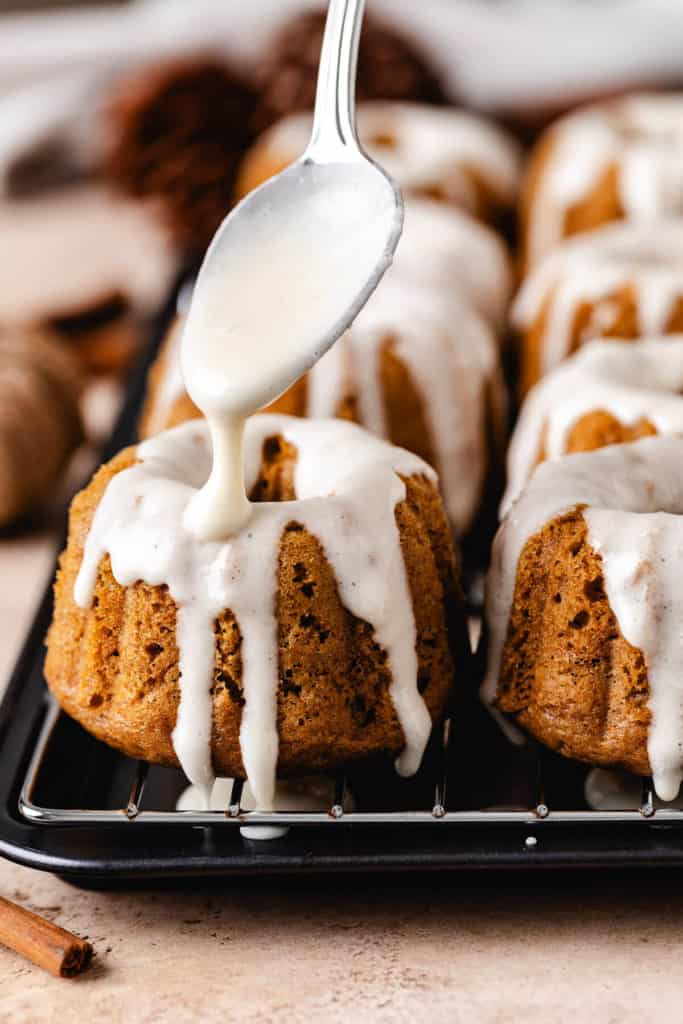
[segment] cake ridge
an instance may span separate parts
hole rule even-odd
[[[296,447],[295,501],[256,503],[246,528],[226,542],[200,543],[182,527],[184,508],[210,469],[210,447],[205,423],[193,420],[143,443],[137,449],[138,462],[111,479],[92,521],[74,591],[75,603],[86,608],[92,600],[100,561],[108,553],[114,577],[124,588],[138,581],[167,586],[178,607],[177,632],[180,669],[180,705],[172,743],[190,781],[206,789],[212,784],[211,747],[211,685],[214,655],[213,623],[221,611],[230,608],[241,629],[244,697],[240,742],[246,772],[261,808],[272,805],[278,748],[275,702],[278,654],[275,598],[278,551],[282,532],[292,521],[303,526],[319,540],[334,572],[343,606],[373,627],[377,642],[385,650],[393,671],[390,695],[407,744],[396,765],[402,773],[411,774],[418,768],[431,728],[431,717],[418,687],[415,620],[395,516],[396,508],[407,496],[403,477],[419,475],[436,484],[436,473],[419,458],[370,435],[355,425],[337,420],[316,421],[266,414],[248,420],[245,449],[245,475],[249,489],[256,482],[263,444],[276,435]]]

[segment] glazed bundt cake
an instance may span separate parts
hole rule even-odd
[[[323,771],[372,752],[400,752],[399,770],[408,774],[417,770],[433,721],[443,714],[457,665],[456,638],[463,626],[456,564],[433,471],[417,457],[377,439],[351,423],[259,415],[248,421],[245,442],[246,479],[254,505],[248,525],[226,543],[199,543],[182,525],[185,506],[211,470],[209,433],[203,421],[190,422],[118,455],[101,469],[72,505],[69,536],[56,583],[54,618],[47,641],[46,678],[63,708],[97,737],[134,758],[182,767],[193,783],[208,787],[215,774],[248,778],[260,808],[271,806],[275,776]]]
[[[625,443],[655,434],[683,434],[683,336],[672,335],[662,338],[629,342],[604,340],[590,343],[538,382],[526,398],[512,436],[507,459],[508,484],[502,507],[504,513],[524,486],[538,462],[572,453],[594,450],[612,444]]]
[[[487,587],[488,667],[482,695],[549,747],[569,757],[607,767],[621,767],[640,775],[652,775],[658,796],[669,801],[676,795],[683,775],[683,646],[680,639],[683,608],[680,581],[683,558],[683,438],[658,436],[542,463],[505,518],[495,541]]]
[[[475,115],[463,111],[411,103],[374,101],[358,104],[358,136],[370,157],[384,167],[404,193],[418,195],[449,203],[485,220],[492,220],[503,210],[509,209],[516,200],[520,173],[520,154],[516,142],[500,128]],[[244,159],[237,182],[237,193],[240,198],[288,166],[303,154],[310,139],[312,118],[309,113],[292,114],[278,122],[258,139]]]
[[[376,435],[415,453],[436,468],[448,516],[456,535],[463,536],[474,524],[490,477],[503,462],[506,404],[498,347],[489,326],[454,294],[440,299],[424,289],[399,287],[389,274],[350,329],[311,370],[270,407],[269,411],[307,417],[335,417],[355,421]],[[183,387],[178,350],[183,320],[177,320],[150,375],[148,396],[141,422],[141,435],[146,436],[200,415]]]
[[[522,196],[523,242],[526,266],[532,266],[564,238],[594,229],[613,220],[645,221],[683,213],[683,94],[644,94],[629,96],[574,112],[555,123],[540,140],[531,158]]]
[[[533,270],[523,284],[511,311],[512,326],[521,334],[521,387],[525,393],[537,380],[588,340],[605,337],[634,338],[660,335],[683,331],[683,219],[645,225],[628,223],[610,226],[562,244]]]

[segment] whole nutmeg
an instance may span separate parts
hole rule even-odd
[[[325,10],[302,13],[290,20],[276,36],[257,77],[260,99],[254,115],[253,123],[258,133],[288,113],[313,108],[318,68],[325,23]],[[441,104],[445,102],[444,93],[436,73],[412,41],[375,17],[365,16],[360,43],[357,83],[358,100],[387,99]]]
[[[200,258],[230,206],[238,164],[253,138],[253,116],[256,98],[252,88],[222,60],[211,55],[165,61],[145,68],[122,80],[107,107],[107,141],[102,165],[106,178],[119,192],[154,201],[176,244],[189,260]]]

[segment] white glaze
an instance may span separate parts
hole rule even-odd
[[[607,596],[624,638],[642,651],[647,666],[652,720],[649,733],[648,752],[656,791],[662,799],[671,800],[678,791],[683,773],[683,595],[679,584],[683,558],[683,438],[657,437],[626,445],[611,446],[595,452],[573,455],[541,464],[505,518],[494,541],[491,567],[487,583],[486,617],[489,630],[488,670],[482,689],[483,699],[491,705],[495,697],[515,586],[518,561],[527,540],[555,518],[581,505],[591,547],[602,557]]]
[[[395,278],[392,270],[341,341],[312,370],[308,379],[307,416],[334,416],[346,394],[356,394],[360,423],[379,437],[389,438],[379,358],[387,345],[406,367],[421,400],[446,508],[455,532],[461,535],[470,527],[480,502],[488,463],[488,396],[493,401],[495,417],[504,418],[505,395],[496,342],[486,324],[454,295],[440,297],[418,288],[408,288]]]
[[[402,223],[402,210],[391,184],[374,166],[362,160],[324,163],[301,162],[251,194],[231,212],[211,244],[196,283],[181,340],[181,365],[187,392],[209,422],[214,452],[212,471],[205,485],[187,508],[187,527],[203,540],[221,540],[242,528],[251,514],[242,479],[241,452],[244,423],[248,416],[273,401],[318,360],[355,317],[391,261]]]
[[[683,434],[683,335],[670,335],[661,338],[630,342],[605,340],[590,343],[539,381],[526,398],[513,434],[507,456],[507,486],[500,512],[504,515],[531,475],[543,446],[545,459],[556,459],[565,453],[569,432],[582,416],[594,411],[608,412],[628,427],[646,417],[660,434]]]
[[[431,200],[408,196],[405,201],[404,229],[390,271],[365,308],[370,310],[391,279],[398,288],[400,282],[413,291],[424,287],[426,299],[443,307],[445,299],[455,292],[498,328],[504,321],[512,286],[511,267],[505,248],[495,233],[463,213]],[[178,350],[181,331],[175,328],[168,344],[164,374],[150,414],[149,432],[154,433],[165,428],[172,407],[185,391]],[[325,356],[328,365],[342,357],[334,348]],[[312,400],[307,413],[312,416],[320,415],[317,400]],[[401,302],[397,299],[396,318],[402,316]],[[321,406],[329,414],[330,402],[325,400]],[[341,377],[343,367],[339,366],[335,377]],[[329,381],[333,375],[325,372],[324,378]],[[459,302],[453,312],[463,308]],[[463,315],[471,320],[467,311]]]
[[[642,799],[642,783],[640,779],[622,770],[594,768],[587,774],[584,784],[584,793],[586,802],[592,809],[601,811],[624,810],[634,810],[640,807]],[[675,808],[683,809],[683,794],[679,794],[675,799],[668,803],[667,809]],[[655,797],[654,802],[655,809],[664,807],[664,802]]]
[[[300,813],[329,812],[334,799],[334,780],[324,776],[308,776],[298,778],[277,780],[272,810],[281,813]],[[176,811],[202,811],[207,810],[225,812],[232,796],[234,779],[217,778],[213,785],[207,807],[206,794],[196,786],[189,786],[181,794],[176,803]],[[282,838],[289,833],[289,827],[280,825],[247,825],[240,826],[240,834],[245,839],[253,841],[267,841]],[[247,812],[258,809],[248,781],[243,786],[240,801],[240,809]],[[355,808],[355,802],[347,789],[344,795],[343,811],[350,814]]]
[[[395,276],[393,266],[351,328],[310,370],[307,378],[305,415],[310,418],[335,417],[344,398],[353,393],[357,398],[360,423],[375,435],[389,439],[380,371],[380,353],[388,344],[410,373],[425,415],[446,510],[456,534],[461,535],[471,526],[480,502],[489,460],[488,421],[489,402],[494,420],[504,421],[506,400],[497,343],[488,325],[454,293],[448,296],[422,288],[409,287]],[[180,330],[176,325],[168,341],[166,369],[150,415],[149,434],[162,429],[175,402],[184,392],[176,348]]]
[[[300,813],[329,811],[334,801],[335,785],[334,780],[327,776],[306,776],[289,779],[277,779],[273,807],[274,811],[293,812]],[[232,796],[234,780],[229,778],[218,778],[213,786],[208,809],[218,811],[226,811]],[[181,794],[176,803],[176,809],[180,811],[201,811],[205,809],[205,794],[193,786],[188,786]],[[243,786],[240,801],[240,809],[247,812],[257,809],[256,801],[248,781]],[[344,796],[344,812],[351,812],[354,808],[354,800],[347,789]]]
[[[520,151],[514,140],[495,124],[468,112],[418,104],[376,101],[358,104],[358,132],[362,145],[371,158],[381,164],[405,192],[428,192],[434,189],[448,201],[472,213],[478,212],[477,195],[469,173],[471,169],[501,203],[513,203],[516,197],[520,173]],[[304,113],[291,115],[281,120],[262,137],[262,144],[281,162],[291,162],[304,151],[310,135],[311,117]],[[391,139],[392,145],[383,144]]]
[[[596,304],[595,311],[580,340],[584,342],[601,335],[612,318],[612,295],[620,288],[630,284],[634,289],[641,336],[658,335],[666,331],[674,303],[683,293],[683,220],[674,219],[647,224],[623,223],[611,225],[562,243],[534,269],[525,281],[513,305],[511,319],[514,327],[521,331],[528,329],[536,320],[551,295],[551,303],[542,340],[542,372],[546,373],[564,359],[568,353],[577,309],[584,301]]]
[[[140,580],[152,585],[166,585],[178,608],[177,633],[182,696],[172,742],[189,781],[205,790],[214,782],[210,756],[211,696],[214,660],[214,619],[226,609],[231,609],[241,628],[244,697],[240,741],[244,766],[259,807],[267,810],[273,803],[278,744],[275,714],[278,660],[276,605],[276,568],[281,534],[290,521],[302,523],[318,538],[335,573],[341,601],[350,612],[373,626],[378,643],[387,651],[392,673],[391,695],[405,738],[405,748],[396,765],[403,774],[417,771],[430,731],[430,716],[417,687],[416,629],[394,510],[406,495],[402,477],[422,473],[435,482],[434,472],[415,456],[373,437],[355,425],[336,420],[316,421],[261,415],[248,420],[245,441],[245,478],[249,490],[257,479],[263,441],[280,434],[298,450],[294,484],[297,501],[254,504],[248,528],[224,542],[200,541],[183,526],[187,506],[211,470],[211,448],[207,424],[194,420],[138,446],[138,463],[112,479],[95,513],[75,589],[75,601],[82,607],[90,606],[101,558],[108,552],[116,582],[127,587]]]
[[[586,197],[611,165],[616,165],[619,197],[626,220],[648,220],[672,213],[683,214],[683,95],[636,95],[599,107],[593,107],[570,115],[557,123],[553,130],[553,143],[531,211],[528,245],[528,260],[533,265],[563,238],[566,214],[571,207]]]

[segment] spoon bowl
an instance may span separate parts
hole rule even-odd
[[[355,131],[355,80],[360,29],[365,0],[330,0],[320,64],[312,137],[306,153],[294,165],[247,196],[226,218],[208,250],[198,277],[181,341],[181,365],[187,392],[208,420],[213,446],[213,468],[208,481],[187,507],[185,526],[202,540],[220,540],[238,532],[248,521],[252,511],[244,485],[242,465],[242,437],[245,418],[276,399],[307,371],[350,325],[390,265],[401,234],[404,208],[397,186],[362,151]]]
[[[355,128],[355,80],[359,37],[365,0],[331,0],[323,40],[311,142],[300,160],[247,196],[225,219],[208,250],[198,278],[184,334],[181,357],[187,390],[203,409],[229,406],[234,413],[251,412],[276,398],[319,359],[350,324],[371,295],[392,260],[402,230],[403,206],[400,192],[391,179],[360,149]],[[226,348],[240,344],[248,356],[241,360],[225,361]]]
[[[192,339],[191,360],[183,359],[183,371],[190,394],[201,389],[204,403],[216,406],[230,402],[234,411],[251,411],[271,402],[314,364],[355,319],[390,264],[402,229],[402,203],[392,183],[366,159],[325,162],[303,159],[246,197],[224,222],[212,244],[196,285],[184,337]],[[225,348],[235,343],[244,347],[245,359],[231,362],[229,376],[223,373]]]

